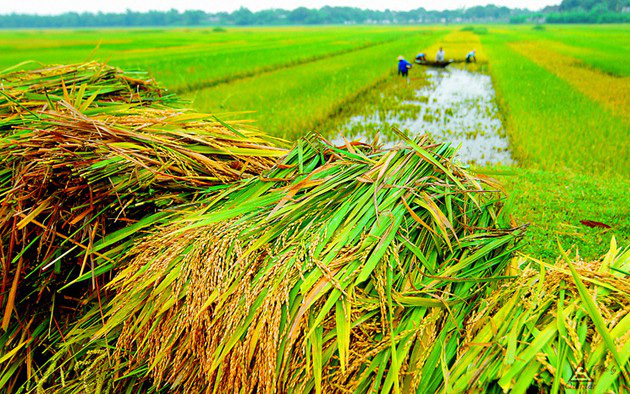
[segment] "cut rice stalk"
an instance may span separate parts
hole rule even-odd
[[[561,259],[554,265],[524,257],[518,262],[525,267],[518,280],[507,282],[487,299],[484,308],[477,312],[466,324],[468,334],[460,349],[458,357],[450,372],[450,383],[442,388],[448,392],[512,390],[534,389],[543,392],[554,392],[593,389],[597,392],[622,392],[630,386],[628,375],[630,367],[630,275],[624,274],[630,267],[630,250],[617,250],[613,237],[610,253],[599,261],[586,262],[576,258],[571,262],[563,250]]]
[[[109,284],[117,296],[105,307],[105,324],[100,323],[96,309],[78,322],[55,359],[68,375],[63,391],[73,392],[96,387],[100,382],[113,391],[151,387],[186,392],[222,390],[249,392],[324,392],[342,390],[364,392],[370,388],[385,391],[437,390],[464,334],[464,323],[488,287],[504,270],[519,233],[504,218],[501,194],[450,161],[455,150],[445,144],[432,145],[426,139],[385,151],[368,145],[334,147],[314,134],[298,143],[273,169],[256,178],[242,181],[173,215],[171,223],[156,229],[130,253],[128,266]],[[53,372],[40,381],[45,386],[62,390],[59,379]],[[68,355],[73,350],[83,354],[78,363]],[[103,355],[107,346],[116,348],[109,359]]]

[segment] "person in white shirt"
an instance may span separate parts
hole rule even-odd
[[[440,47],[436,55],[436,61],[439,62],[443,62],[445,58],[445,53],[442,47]]]

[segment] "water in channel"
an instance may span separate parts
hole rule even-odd
[[[462,162],[479,165],[496,164],[509,164],[513,162],[510,154],[508,140],[500,118],[495,99],[495,95],[490,76],[457,68],[447,69],[427,69],[426,73],[429,84],[417,90],[413,99],[401,102],[404,111],[381,109],[367,115],[356,115],[351,117],[341,129],[347,139],[368,141],[372,140],[376,131],[385,127],[395,126],[412,136],[428,134],[436,141],[450,142],[455,146],[459,146],[458,157]],[[381,134],[381,140],[388,146],[396,145],[395,134]],[[339,136],[332,141],[337,144],[343,144],[343,138]]]

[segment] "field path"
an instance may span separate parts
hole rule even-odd
[[[568,82],[583,94],[607,108],[626,121],[630,121],[630,77],[622,77],[610,75],[588,67],[572,57],[561,54],[546,47],[539,42],[526,41],[509,44],[513,49],[530,59],[540,66]]]

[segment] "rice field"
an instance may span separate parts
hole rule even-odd
[[[334,28],[288,28],[230,30],[230,33],[211,29],[136,30],[128,31],[49,31],[43,32],[23,31],[0,34],[0,49],[5,53],[0,61],[0,67],[7,67],[29,59],[45,63],[79,62],[91,57],[120,67],[150,70],[157,79],[173,90],[180,91],[202,88],[268,71],[311,61],[393,41],[427,29],[411,28],[407,29],[363,28],[344,29]]]
[[[422,48],[437,40],[441,33],[437,32],[410,32],[404,37],[396,41],[300,65],[242,79],[233,83],[193,92],[183,96],[192,100],[194,106],[205,111],[234,112],[246,108],[257,111],[251,117],[257,120],[258,127],[282,138],[295,138],[306,132],[314,130],[318,125],[332,116],[347,103],[354,100],[363,92],[392,77],[391,53],[401,53],[409,58],[413,57],[415,48]],[[249,91],[256,93],[246,95],[238,94],[238,92]]]
[[[532,41],[545,41],[545,46],[553,46],[558,52],[572,57],[589,67],[611,75],[620,76],[630,76],[630,71],[626,65],[629,59],[630,40],[628,36],[627,26],[602,25],[598,26],[582,26],[575,28],[566,28],[547,26],[542,31],[529,28],[511,29],[519,35],[521,40]]]
[[[554,53],[553,46],[546,48],[544,42],[535,45],[527,40],[528,36],[496,35],[484,35],[482,41],[496,59],[489,67],[507,118],[516,157],[525,163],[541,168],[559,170],[569,168],[581,173],[629,176],[630,162],[627,153],[630,148],[626,137],[630,126],[628,119],[629,107],[623,104],[628,103],[626,77],[614,77],[596,69],[586,69],[574,64],[577,60],[566,60],[566,55]],[[602,141],[613,142],[604,149],[593,149],[594,146],[600,146]]]
[[[3,268],[0,295],[0,387],[7,392],[211,392],[215,391],[270,392],[549,392],[624,392],[630,389],[630,288],[630,28],[626,26],[491,26],[360,26],[268,28],[0,31],[0,262]],[[408,79],[396,75],[396,57],[425,52],[431,60],[442,46],[448,59],[461,60],[475,48],[477,63],[453,63],[442,72],[413,65]],[[459,144],[472,160],[461,159],[453,142]],[[488,150],[493,137],[501,143]]]
[[[585,256],[595,256],[605,251],[605,239],[600,236],[614,232],[628,243],[628,176],[630,172],[629,107],[622,104],[629,100],[626,87],[627,78],[623,71],[612,75],[609,68],[584,61],[579,57],[567,58],[569,52],[556,50],[560,47],[570,48],[572,53],[578,53],[585,45],[576,39],[578,34],[585,35],[595,51],[627,45],[627,27],[576,27],[572,28],[548,27],[543,31],[530,28],[508,29],[497,27],[479,36],[490,55],[489,72],[493,79],[500,107],[504,115],[513,155],[521,164],[515,175],[508,176],[503,180],[512,188],[518,214],[532,225],[532,240],[527,252],[549,257],[555,255],[555,238],[577,245]],[[603,230],[584,227],[579,221],[597,216],[613,228]],[[615,67],[623,69],[625,51],[613,53]]]

